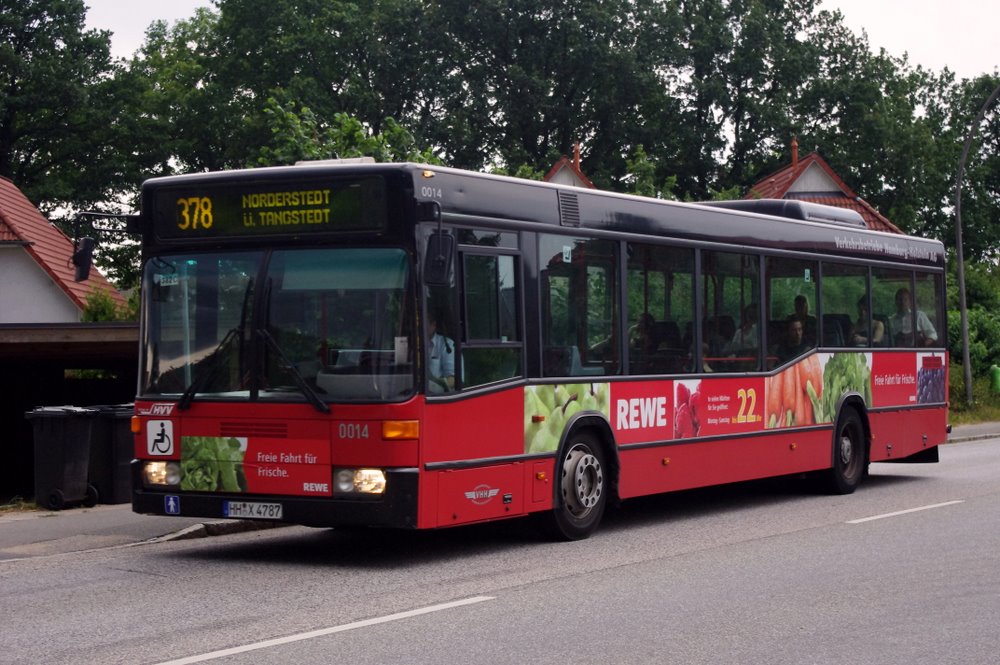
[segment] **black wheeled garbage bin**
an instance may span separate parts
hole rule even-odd
[[[34,437],[34,486],[36,504],[55,511],[71,505],[82,504],[93,507],[97,501],[97,491],[88,481],[91,428],[94,413],[92,409],[71,406],[39,407],[25,414],[32,423]]]
[[[99,502],[105,504],[118,504],[131,502],[131,461],[134,455],[133,436],[131,432],[131,418],[134,412],[134,404],[121,404],[119,405],[103,405],[87,407],[95,411],[91,429],[90,450],[89,483],[96,488]]]

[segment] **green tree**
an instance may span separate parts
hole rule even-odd
[[[410,161],[440,165],[440,161],[429,149],[419,150],[411,133],[389,117],[383,123],[384,131],[377,134],[370,132],[359,120],[343,113],[336,113],[331,124],[324,124],[309,108],[303,107],[297,112],[291,104],[282,107],[276,100],[270,99],[265,110],[272,133],[272,142],[261,149],[258,165],[272,165],[291,164],[301,160],[313,160],[369,156],[379,162],[398,161]]]
[[[441,145],[450,163],[475,168],[497,162],[508,167],[527,163],[540,170],[547,169],[577,140],[583,140],[588,174],[609,186],[625,175],[625,160],[632,145],[659,146],[669,142],[671,136],[657,131],[657,123],[674,108],[656,75],[656,65],[664,60],[664,46],[669,40],[656,31],[667,23],[668,13],[662,3],[640,0],[609,3],[598,0],[556,0],[540,4],[529,0],[489,0],[473,4],[449,0],[441,2],[432,24],[441,36],[438,49],[446,115],[430,128],[433,144]],[[638,113],[649,114],[639,122]]]
[[[836,172],[860,195],[904,230],[918,233],[926,230],[929,218],[941,209],[950,178],[945,165],[952,162],[953,134],[936,122],[940,117],[928,112],[942,82],[921,69],[912,70],[905,58],[895,58],[883,51],[872,53],[866,34],[856,35],[845,27],[840,14],[822,11],[817,14],[811,35],[813,73],[795,101],[792,127],[799,136],[800,145],[818,149]]]
[[[44,212],[62,206],[85,207],[103,200],[109,179],[119,175],[114,164],[117,156],[112,139],[117,97],[109,79],[116,70],[110,59],[108,31],[84,30],[85,6],[83,0],[5,0],[0,15],[0,175],[9,178]]]
[[[986,261],[995,266],[1000,253],[1000,210],[996,203],[1000,195],[1000,106],[995,101],[978,127],[971,126],[983,105],[1000,83],[1000,77],[994,74],[981,76],[971,80],[964,80],[954,88],[954,95],[945,106],[951,112],[950,121],[955,137],[953,159],[950,163],[950,177],[945,185],[948,206],[954,203],[954,180],[961,149],[971,131],[974,136],[965,166],[962,187],[961,213],[963,229],[963,248],[967,259],[973,261]],[[950,214],[934,219],[940,223],[937,232],[953,242],[955,236],[953,211],[945,208]]]
[[[154,22],[147,30],[145,42],[120,78],[134,92],[123,115],[131,124],[132,154],[143,156],[140,166],[149,175],[168,174],[174,171],[213,170],[243,166],[249,161],[247,142],[243,136],[246,120],[238,89],[218,85],[219,69],[226,59],[238,58],[238,54],[227,54],[222,50],[218,33],[219,14],[200,7],[190,19],[178,21],[171,26],[162,21]]]
[[[798,93],[808,82],[814,71],[815,55],[810,38],[813,29],[816,0],[788,0],[780,2],[763,2],[759,0],[734,0],[729,2],[726,14],[728,30],[733,36],[732,49],[729,59],[724,59],[723,72],[727,92],[721,105],[726,122],[732,129],[731,149],[724,165],[724,173],[716,187],[725,187],[744,183],[771,154],[784,148],[791,125],[791,110]]]
[[[639,145],[635,149],[631,159],[626,160],[627,173],[632,185],[630,193],[656,198],[673,199],[672,191],[676,185],[676,176],[669,177],[662,184],[658,184],[655,163],[649,158],[643,146]]]
[[[106,290],[96,289],[86,296],[84,308],[81,313],[81,322],[102,322],[137,321],[139,309],[138,290],[134,290],[125,305],[119,305]]]

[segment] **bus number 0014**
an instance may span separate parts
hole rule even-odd
[[[338,427],[340,439],[367,439],[369,436],[369,425],[360,423],[341,423]]]
[[[443,198],[442,189],[437,187],[427,186],[421,186],[421,195],[428,198],[439,199]]]
[[[211,228],[213,224],[212,200],[208,197],[189,197],[177,199],[178,215],[178,228],[182,230],[193,230],[199,228]]]

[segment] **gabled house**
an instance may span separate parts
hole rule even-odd
[[[745,199],[793,199],[823,204],[853,210],[860,214],[870,229],[895,233],[903,233],[899,228],[858,195],[841,179],[818,153],[814,152],[799,160],[797,140],[792,140],[792,164],[763,178],[752,186]]]
[[[558,184],[585,188],[596,189],[596,187],[582,171],[580,167],[580,144],[576,143],[574,147],[574,156],[572,160],[564,155],[556,163],[544,177],[543,181]]]
[[[0,323],[78,323],[88,295],[97,290],[103,290],[119,305],[125,305],[125,299],[95,268],[86,281],[74,282],[74,267],[72,263],[73,242],[57,228],[46,220],[36,208],[10,180],[0,177]]]
[[[88,295],[102,289],[120,306],[126,304],[123,296],[94,268],[87,281],[74,282],[73,242],[47,220],[12,182],[0,176],[0,398],[0,428],[4,433],[4,464],[0,466],[0,503],[14,496],[33,496],[33,433],[25,413],[41,405],[75,404],[80,405],[121,403],[133,400],[137,383],[138,327],[137,323],[79,323]],[[79,370],[100,370],[88,374]]]

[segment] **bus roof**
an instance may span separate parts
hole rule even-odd
[[[868,229],[856,212],[808,202],[789,200],[748,200],[694,203],[669,201],[431,165],[408,163],[365,163],[325,160],[316,162],[301,162],[297,165],[169,176],[147,180],[143,185],[144,193],[163,187],[230,182],[293,181],[297,179],[348,175],[397,175],[413,183],[414,198],[419,202],[436,203],[445,222],[481,225],[485,223],[512,226],[543,224],[567,230],[585,229],[770,249],[814,252],[919,265],[943,269],[945,264],[944,246],[941,241]]]

